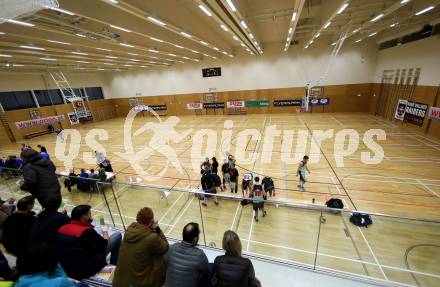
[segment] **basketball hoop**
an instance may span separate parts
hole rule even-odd
[[[58,8],[59,4],[57,0],[2,0],[0,3],[0,24],[12,19],[20,18],[26,16],[34,14],[40,10],[54,8]]]

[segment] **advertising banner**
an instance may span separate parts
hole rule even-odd
[[[247,108],[251,108],[268,107],[269,105],[269,101],[267,100],[249,100],[245,102],[245,107]]]
[[[428,108],[428,105],[422,103],[412,102],[408,101],[406,105],[404,117],[404,121],[419,126],[423,126],[423,122],[426,115],[426,112]]]
[[[36,126],[47,125],[58,122],[64,121],[64,115],[56,115],[58,116],[53,116],[49,117],[34,119],[26,121],[15,122],[17,129],[21,129],[34,127]]]
[[[406,106],[408,101],[407,100],[399,99],[397,105],[395,113],[395,119],[403,121],[405,113]]]
[[[93,116],[91,112],[87,110],[86,111],[74,112],[69,113],[67,114],[70,122],[73,125],[77,124],[80,122],[93,121]]]
[[[186,108],[189,110],[201,110],[203,107],[202,103],[188,103],[187,105],[186,103]]]
[[[161,104],[163,105],[148,105],[148,107],[149,107],[153,110],[155,111],[160,110],[167,110],[167,105],[165,104]]]
[[[440,107],[431,107],[429,113],[429,117],[430,119],[440,121]]]
[[[240,100],[236,101],[228,101],[227,104],[227,108],[241,108],[245,107],[245,102],[243,100]]]
[[[225,106],[224,102],[215,102],[213,103],[203,103],[203,108],[208,109],[223,109]]]
[[[302,100],[300,99],[292,99],[288,100],[274,100],[273,102],[273,106],[281,107],[288,106],[301,106],[302,104]]]
[[[320,106],[329,105],[330,103],[330,98],[322,98],[318,99],[310,99],[309,104],[312,106]]]

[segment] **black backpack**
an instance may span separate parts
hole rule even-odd
[[[342,209],[344,208],[344,205],[341,199],[335,198],[331,198],[325,203],[327,207],[331,208]]]
[[[366,227],[366,228],[373,223],[371,218],[370,215],[366,214],[357,213],[353,213],[350,218],[350,222],[359,227]]]

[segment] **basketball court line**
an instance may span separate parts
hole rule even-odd
[[[417,178],[417,182],[418,182],[427,190],[432,194],[437,197],[440,198],[440,195],[430,188],[428,186],[418,179]]]
[[[184,215],[191,204],[195,197],[192,197],[188,202],[177,218],[176,218],[174,222],[167,231],[168,232],[164,235],[168,236],[171,233],[174,228],[179,222],[183,215]]]

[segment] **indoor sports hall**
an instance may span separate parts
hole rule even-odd
[[[182,230],[188,222],[200,224],[199,246],[213,263],[216,256],[225,254],[222,243],[224,231],[233,230],[240,238],[244,257],[251,259],[261,286],[405,286],[428,287],[440,286],[440,1],[424,0],[165,0],[157,1],[124,0],[2,0],[0,4],[0,197],[2,202],[9,198],[19,199],[30,194],[21,187],[25,162],[9,167],[24,150],[33,149],[51,157],[61,187],[62,205],[69,214],[76,205],[91,205],[95,225],[105,225],[123,233],[134,223],[141,208],[150,206],[161,229],[171,244],[182,240]],[[265,193],[264,210],[256,208],[256,189],[264,178],[271,178],[275,192]],[[74,175],[90,174],[91,169],[102,171],[104,177],[75,179],[78,184],[69,186]],[[221,182],[208,190],[202,182],[217,173]],[[102,280],[111,287],[113,273]],[[239,173],[236,182],[232,181],[234,168]],[[37,202],[34,208],[37,215],[42,208]],[[335,198],[341,206],[331,206]]]

